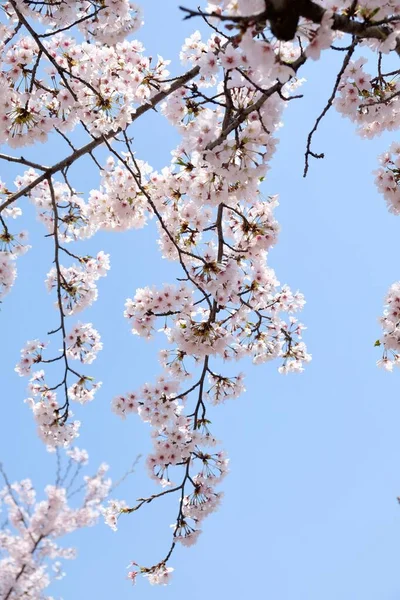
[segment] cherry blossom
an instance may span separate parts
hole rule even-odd
[[[97,298],[98,292],[95,282],[98,279],[105,276],[109,266],[108,254],[99,253],[96,258],[90,257],[85,257],[81,259],[81,266],[73,265],[70,267],[61,267],[61,276],[62,280],[61,284],[62,294],[61,299],[62,303],[62,307],[66,315],[72,315],[82,311],[86,307],[91,305]],[[47,275],[46,285],[50,292],[57,284],[57,269],[53,267]]]
[[[95,359],[98,351],[102,349],[102,344],[100,341],[100,335],[93,327],[91,323],[87,323],[83,324],[79,323],[73,327],[73,328],[67,337],[67,347],[66,352],[68,357],[79,360],[83,363],[88,364],[92,363]]]
[[[16,276],[16,269],[10,253],[6,252],[0,252],[0,298],[4,297],[10,290],[14,283]]]
[[[384,349],[383,356],[378,362],[377,365],[388,371],[392,371],[394,366],[399,366],[400,362],[400,283],[396,281],[389,289],[385,299],[385,306],[383,314],[380,321],[383,331],[383,337],[375,343],[378,346],[382,345]]]
[[[400,191],[399,187],[400,175],[400,147],[397,143],[393,143],[390,148],[389,151],[380,156],[381,167],[376,172],[376,177],[375,181],[378,189],[383,195],[387,203],[389,211],[396,215],[400,215]]]
[[[69,463],[63,472],[59,472],[56,485],[47,485],[43,499],[39,500],[30,478],[11,484],[1,466],[0,470],[5,480],[5,487],[0,490],[0,506],[7,516],[7,522],[0,535],[0,594],[2,598],[17,599],[24,597],[33,600],[39,600],[48,586],[54,581],[63,577],[60,560],[75,559],[75,549],[59,545],[59,539],[81,528],[93,526],[98,520],[111,487],[111,479],[106,477],[108,466],[102,463],[94,476],[84,476],[82,486],[76,476],[82,465],[87,462],[88,456],[86,451],[75,448],[69,452]],[[78,507],[72,507],[68,499],[81,490],[81,500]],[[74,470],[73,463],[78,464]]]
[[[170,546],[163,558],[146,567],[131,562],[128,578],[134,583],[139,572],[152,584],[168,584],[173,568],[168,565],[176,545],[191,546],[198,540],[203,519],[218,509],[224,495],[219,486],[227,473],[229,462],[213,429],[209,413],[245,393],[244,376],[235,363],[248,358],[257,366],[273,360],[281,374],[300,374],[312,359],[302,335],[306,328],[297,317],[306,302],[302,293],[279,281],[269,252],[279,241],[280,228],[275,215],[279,197],[269,186],[268,176],[287,105],[301,96],[302,68],[327,52],[340,52],[343,59],[330,96],[308,137],[305,154],[305,176],[313,158],[324,158],[313,149],[313,135],[331,106],[355,124],[358,135],[367,139],[399,127],[399,71],[388,67],[387,58],[400,51],[400,4],[395,0],[352,0],[290,3],[286,0],[216,0],[197,10],[182,7],[187,20],[202,18],[210,27],[207,34],[195,30],[183,42],[179,58],[186,71],[171,78],[168,58],[148,56],[142,43],[130,37],[142,24],[142,8],[128,0],[83,1],[67,0],[61,4],[8,0],[4,6],[5,24],[0,25],[0,142],[12,149],[44,143],[65,153],[46,166],[11,153],[0,158],[21,168],[14,180],[0,183],[0,299],[10,291],[16,278],[16,259],[28,249],[26,232],[15,229],[22,211],[15,203],[29,197],[48,239],[49,265],[45,284],[54,304],[49,338],[58,342],[56,353],[41,332],[24,346],[15,372],[30,377],[28,400],[39,436],[51,452],[65,450],[79,468],[87,462],[87,453],[74,447],[82,423],[72,418],[71,403],[88,404],[102,386],[85,371],[103,347],[97,323],[72,321],[97,301],[99,280],[110,271],[110,255],[96,249],[93,257],[79,250],[100,231],[115,233],[144,227],[152,220],[156,225],[160,255],[178,269],[177,279],[155,287],[150,280],[137,289],[135,281],[127,281],[124,315],[133,335],[164,340],[160,355],[161,374],[134,391],[115,390],[110,409],[123,419],[134,413],[151,428],[152,449],[146,460],[148,474],[159,490],[130,506],[123,500],[111,499],[107,507],[99,507],[110,491],[104,464],[95,478],[87,478],[82,523],[91,524],[101,512],[111,529],[146,504],[175,494],[176,508]],[[46,539],[78,527],[69,512],[65,488],[48,486],[47,499],[26,517],[21,503],[37,506],[30,482],[17,484],[18,506],[7,485],[3,501],[12,508],[13,525],[19,532],[14,555],[11,533],[2,537],[8,556],[3,563],[6,597],[39,597],[50,581],[45,565],[35,563],[36,546],[42,541],[30,519],[43,523]],[[179,139],[169,163],[156,170],[136,153],[133,123],[153,109],[175,129]],[[400,337],[398,329],[399,289],[397,282],[389,289],[381,322],[383,355],[378,364],[390,371],[399,361]],[[394,142],[380,160],[375,182],[393,214],[400,214],[399,185],[400,147]],[[84,194],[72,166],[84,156],[98,178]],[[67,557],[57,546],[53,556]],[[101,147],[107,152],[100,160],[96,153]],[[367,58],[355,54],[359,47],[367,53]],[[65,525],[57,517],[66,513]]]

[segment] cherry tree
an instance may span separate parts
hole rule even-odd
[[[115,390],[110,409],[123,420],[134,413],[151,426],[153,450],[146,460],[149,475],[159,487],[133,504],[109,496],[111,482],[104,478],[105,468],[86,482],[87,492],[80,509],[70,509],[64,477],[46,489],[47,500],[37,503],[30,480],[11,485],[7,478],[2,495],[14,532],[7,528],[0,538],[4,557],[0,564],[2,598],[39,598],[50,581],[47,558],[71,556],[51,540],[76,528],[93,524],[101,512],[112,530],[143,506],[173,493],[178,499],[170,545],[147,566],[134,556],[128,577],[134,582],[139,572],[153,584],[169,583],[175,546],[192,546],[201,534],[202,522],[222,501],[221,482],[228,470],[228,460],[211,427],[212,407],[244,393],[244,375],[236,363],[248,356],[258,365],[274,359],[281,374],[300,373],[311,359],[301,335],[305,327],[296,317],[306,302],[302,294],[280,283],[268,260],[268,250],[278,242],[279,226],[274,215],[279,197],[263,192],[286,106],[301,97],[302,67],[326,52],[340,53],[343,62],[305,144],[304,177],[323,154],[315,149],[313,135],[331,107],[355,123],[356,132],[367,139],[398,127],[399,98],[400,4],[394,0],[297,0],[217,0],[197,9],[182,6],[182,17],[193,23],[193,34],[183,41],[180,57],[170,57],[182,70],[179,76],[170,76],[170,58],[151,59],[134,35],[142,23],[142,8],[125,0],[9,0],[3,6],[1,37],[0,140],[6,148],[0,159],[20,168],[18,176],[9,180],[6,170],[0,183],[0,295],[5,316],[20,256],[29,250],[26,233],[17,227],[26,200],[32,202],[52,246],[45,286],[54,298],[54,315],[49,318],[49,334],[41,331],[23,347],[15,371],[29,380],[26,406],[31,410],[39,436],[50,452],[64,452],[80,465],[85,456],[73,449],[81,427],[70,408],[93,401],[102,384],[90,376],[90,365],[102,348],[101,324],[76,320],[96,299],[110,266],[110,257],[99,248],[95,256],[79,254],[74,245],[102,232],[144,228],[151,218],[157,223],[160,254],[180,267],[180,277],[157,288],[151,283],[126,300],[124,315],[133,334],[147,339],[160,334],[166,342],[160,354],[160,376],[137,390]],[[132,124],[154,108],[181,137],[170,164],[158,171],[138,156],[132,136]],[[384,350],[378,364],[388,370],[400,364],[400,282],[390,286],[381,320],[383,336],[375,343]],[[392,213],[400,214],[400,147],[395,141],[377,161],[376,184]],[[44,144],[65,147],[65,157],[49,165],[25,158],[19,148]],[[83,157],[89,157],[98,184],[85,198],[69,169]],[[96,151],[105,148],[109,157],[100,163]],[[55,338],[61,349],[55,353],[49,341]],[[207,36],[196,30],[199,22]]]

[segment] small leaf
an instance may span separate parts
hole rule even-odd
[[[381,343],[379,339],[374,343],[375,348],[376,347],[382,346],[381,345]]]

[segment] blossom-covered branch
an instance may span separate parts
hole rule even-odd
[[[75,359],[85,366],[92,363],[102,346],[96,324],[68,321],[97,300],[97,281],[109,271],[109,257],[101,251],[94,256],[79,255],[73,242],[86,240],[101,230],[122,231],[141,228],[154,217],[162,256],[178,265],[177,281],[136,289],[125,305],[125,315],[133,334],[148,338],[160,332],[167,344],[160,354],[162,372],[156,380],[112,400],[112,410],[123,418],[134,412],[152,427],[153,451],[147,459],[149,475],[162,489],[130,503],[113,499],[103,514],[114,530],[119,516],[135,513],[148,504],[175,493],[179,504],[168,549],[148,567],[133,562],[129,575],[133,583],[139,571],[153,583],[167,583],[173,568],[168,564],[178,543],[189,547],[200,535],[203,518],[218,508],[223,493],[217,488],[227,471],[228,459],[219,446],[212,425],[212,407],[244,393],[243,373],[230,365],[248,356],[257,364],[276,360],[281,374],[301,372],[311,358],[301,337],[304,327],[294,315],[304,307],[304,295],[279,282],[269,263],[268,252],[278,242],[279,226],[274,215],[279,198],[264,191],[284,111],[302,83],[301,67],[332,47],[336,39],[351,35],[330,96],[307,141],[306,158],[322,156],[311,149],[312,135],[331,106],[355,122],[361,135],[367,138],[398,126],[398,71],[386,66],[384,56],[399,53],[400,14],[394,1],[320,1],[259,0],[215,1],[203,9],[186,11],[188,17],[200,16],[210,28],[204,38],[198,31],[185,40],[179,59],[188,66],[185,74],[171,78],[165,58],[150,59],[139,41],[129,38],[141,25],[141,10],[126,0],[63,1],[44,5],[22,0],[10,0],[5,4],[6,24],[0,26],[2,61],[0,68],[0,142],[14,148],[60,139],[69,146],[69,155],[47,166],[10,152],[0,154],[0,159],[24,170],[11,182],[0,183],[0,297],[9,293],[16,276],[15,259],[27,249],[25,232],[14,233],[10,223],[22,214],[17,202],[26,196],[33,203],[52,246],[46,285],[55,296],[56,326],[47,335],[60,337],[61,349],[57,355],[47,354],[47,341],[28,341],[16,369],[20,375],[31,375],[29,403],[41,437],[49,448],[69,447],[78,434],[80,422],[72,420],[71,401],[86,404],[100,385],[71,365]],[[137,155],[130,129],[137,120],[154,108],[177,130],[180,138],[169,165],[157,172]],[[392,212],[399,212],[399,149],[394,145],[381,161],[376,181]],[[397,363],[397,286],[389,294],[383,325],[384,366]],[[70,167],[87,155],[98,181],[86,198],[79,192],[79,181],[72,178]],[[13,579],[6,594],[11,598],[43,540],[34,535],[23,562],[12,566]],[[355,49],[362,46],[377,53],[376,76],[364,71],[364,59],[352,60]],[[110,157],[100,160],[95,151],[104,146]],[[86,141],[78,149],[75,144],[76,133]],[[8,484],[8,502],[15,503]],[[48,383],[54,371],[57,384]]]

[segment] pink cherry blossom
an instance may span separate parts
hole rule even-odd
[[[69,509],[67,489],[59,483],[46,489],[47,499],[38,503],[30,481],[6,486],[1,495],[14,531],[6,531],[0,538],[6,557],[0,561],[0,595],[38,600],[50,582],[47,564],[37,558],[37,545],[50,559],[73,556],[56,545],[52,539],[95,522],[100,512],[113,531],[141,507],[171,494],[177,499],[169,550],[150,567],[130,563],[128,577],[133,584],[139,572],[152,584],[169,584],[173,568],[168,564],[176,545],[191,546],[198,540],[203,519],[217,510],[224,495],[219,486],[228,472],[229,460],[222,449],[209,414],[245,393],[244,376],[236,364],[244,358],[262,366],[272,360],[281,374],[300,374],[312,358],[303,339],[304,326],[298,317],[306,302],[303,294],[278,279],[269,252],[279,242],[278,195],[266,188],[288,101],[300,97],[304,67],[329,52],[339,52],[343,59],[329,99],[307,141],[305,175],[313,158],[323,158],[312,148],[313,134],[331,105],[354,124],[359,135],[367,139],[400,127],[398,71],[387,67],[386,57],[400,52],[399,2],[395,0],[320,0],[316,3],[290,3],[289,20],[286,0],[214,0],[199,10],[184,9],[188,21],[203,17],[205,33],[195,30],[184,40],[178,56],[186,71],[171,77],[168,57],[149,56],[141,42],[130,37],[142,26],[142,8],[128,0],[41,2],[6,0],[0,32],[0,142],[11,150],[0,157],[19,170],[13,181],[0,181],[0,300],[9,293],[16,279],[16,261],[27,249],[27,232],[17,227],[22,205],[28,197],[44,230],[49,250],[46,283],[54,308],[48,339],[27,341],[15,370],[21,376],[30,376],[27,401],[40,438],[52,452],[63,449],[78,471],[87,461],[87,452],[74,446],[81,427],[70,409],[74,402],[84,405],[105,392],[86,370],[103,347],[96,323],[73,320],[98,300],[98,282],[110,270],[110,256],[96,247],[92,254],[84,254],[88,237],[95,246],[98,235],[140,229],[153,222],[161,258],[174,264],[177,279],[153,286],[151,276],[139,288],[133,271],[126,279],[125,317],[132,334],[162,342],[159,358],[162,373],[133,391],[115,390],[110,409],[123,420],[134,414],[150,427],[152,446],[145,465],[157,491],[131,505],[116,498],[101,506],[111,489],[104,463],[93,478],[85,477],[85,495],[81,509]],[[137,154],[135,121],[151,111],[175,129],[178,141],[167,164],[154,167]],[[375,345],[384,347],[379,366],[389,371],[400,364],[400,283],[390,287],[380,323],[384,332]],[[400,145],[394,142],[380,158],[375,181],[393,215],[400,214]],[[29,160],[16,149],[44,143],[57,151],[44,166],[39,151],[30,154],[37,160]],[[75,163],[85,158],[85,180],[92,168],[98,176],[90,188],[75,175]],[[359,47],[378,60],[370,61],[356,53]],[[55,564],[55,573],[62,576],[61,565]]]

